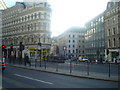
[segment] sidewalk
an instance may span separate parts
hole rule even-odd
[[[7,64],[10,66],[21,68],[32,70],[35,70],[45,72],[56,74],[70,76],[82,78],[86,78],[90,79],[101,80],[107,81],[118,82],[120,81],[118,77],[119,76],[113,75],[109,77],[108,76],[108,75],[103,74],[99,73],[95,73],[94,71],[94,73],[90,72],[88,73],[84,71],[81,71],[73,70],[71,73],[70,70],[60,69],[60,68],[46,67],[44,66],[40,67],[36,66],[38,67],[32,66],[27,65],[27,66],[16,64]]]

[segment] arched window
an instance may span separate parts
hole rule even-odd
[[[119,48],[120,46],[120,36],[119,38]]]
[[[108,47],[111,47],[111,43],[110,38],[108,42]]]
[[[116,42],[114,37],[113,42],[113,46],[115,47],[116,46]]]

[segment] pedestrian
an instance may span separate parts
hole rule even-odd
[[[28,54],[26,53],[25,52],[24,59],[24,60],[25,67],[27,62],[31,67],[31,64],[29,60]]]
[[[24,60],[25,67],[27,62],[31,67],[31,64],[29,60],[30,56],[30,52],[28,48],[29,47],[25,47],[25,48],[22,52],[22,57]]]

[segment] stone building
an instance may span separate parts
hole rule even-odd
[[[110,62],[115,60],[116,58],[120,58],[120,1],[118,2],[108,2],[107,7],[105,11],[105,41],[106,55],[106,60],[110,61]]]
[[[29,50],[34,51],[36,48],[37,50],[37,45],[40,41],[42,44],[42,48],[49,48],[48,46],[50,43],[50,35],[51,37],[50,27],[51,19],[50,21],[51,13],[51,9],[49,3],[45,2],[37,3],[19,2],[16,2],[16,5],[3,11],[2,14],[2,42],[9,50],[9,45],[12,44],[13,44],[14,48],[14,50],[18,50],[20,42],[22,42],[24,45],[29,47]]]
[[[79,56],[83,56],[84,57],[85,56],[84,47],[84,39],[85,41],[84,32],[84,28],[76,27],[72,27],[70,28],[62,34],[58,36],[57,40],[59,48],[60,55],[62,56],[69,57],[67,56],[72,55],[74,57],[78,58]]]

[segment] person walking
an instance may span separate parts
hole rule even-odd
[[[27,46],[24,51],[23,49],[22,55],[24,62],[25,67],[27,63],[31,66],[30,59],[29,61],[30,56],[30,52],[29,51]]]

